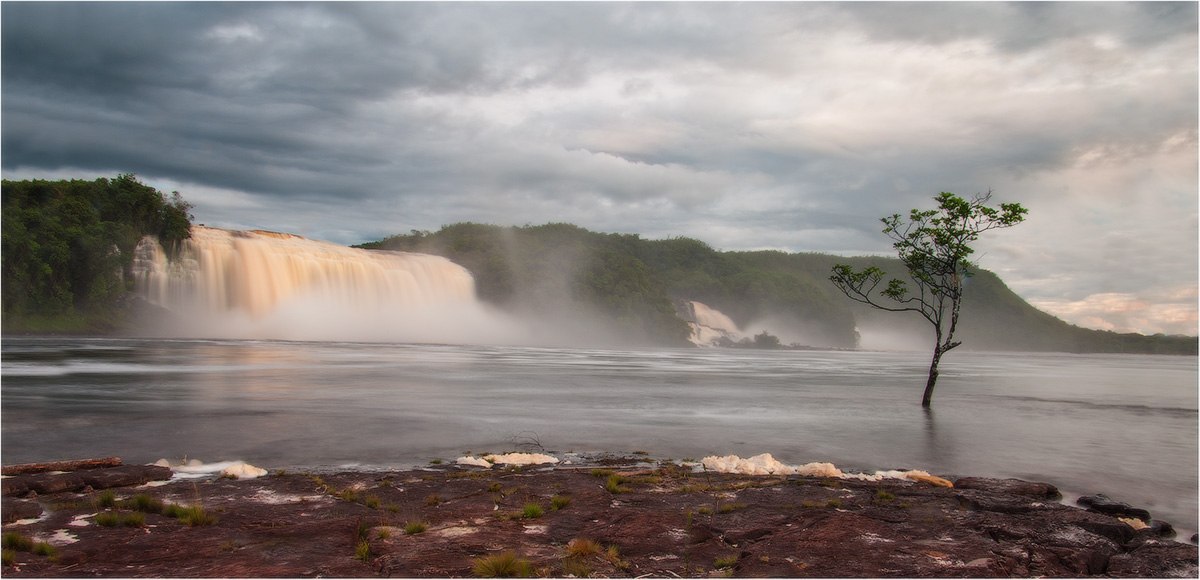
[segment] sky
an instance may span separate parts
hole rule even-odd
[[[966,196],[991,191],[993,202],[1019,202],[1030,210],[1025,224],[984,234],[975,257],[1030,303],[1076,325],[1125,332],[1197,334],[1198,96],[1197,4],[1192,2],[944,3],[107,3],[0,3],[0,173],[5,179],[110,177],[127,172],[166,192],[177,190],[193,205],[196,222],[236,229],[270,229],[348,245],[464,221],[511,225],[569,222],[597,231],[639,234],[646,238],[694,237],[720,250],[776,249],[858,255],[891,253],[878,218],[932,205],[941,190]]]

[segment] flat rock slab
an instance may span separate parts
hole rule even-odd
[[[119,502],[140,493],[170,504],[200,505],[217,521],[195,527],[158,513],[147,513],[141,526],[97,526],[94,493],[59,492],[36,497],[47,513],[37,522],[3,527],[57,547],[53,558],[20,551],[3,573],[9,577],[123,576],[296,577],[332,576],[471,577],[482,558],[508,552],[528,562],[530,573],[541,576],[654,577],[798,577],[1197,576],[1197,547],[1137,533],[1114,517],[1046,501],[1035,494],[1013,494],[986,488],[948,489],[907,481],[868,482],[795,476],[771,477],[690,472],[667,462],[648,469],[643,458],[624,464],[609,460],[607,470],[568,467],[487,469],[444,466],[434,470],[276,474],[253,480],[212,479],[117,490]],[[610,471],[625,475],[620,494],[605,489]],[[569,551],[568,544],[575,539],[593,540],[595,548]],[[541,515],[526,507],[537,504]]]
[[[172,478],[172,472],[169,468],[151,465],[128,465],[116,467],[86,469],[64,473],[34,473],[11,476],[0,480],[0,496],[26,496],[32,493],[39,495],[83,490],[89,487],[94,490],[144,484],[150,481],[165,480]]]

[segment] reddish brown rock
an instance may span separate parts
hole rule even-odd
[[[1001,479],[974,477],[964,477],[957,479],[954,483],[955,488],[966,490],[977,490],[995,494],[1013,495],[1030,498],[1056,500],[1062,497],[1058,489],[1050,484],[1038,482],[1031,482],[1018,479]]]
[[[171,479],[172,473],[169,468],[151,465],[130,465],[117,467],[89,469],[65,473],[37,473],[7,477],[0,481],[0,494],[7,496],[24,496],[33,493],[40,495],[83,490],[89,487],[94,490],[143,484],[150,481]]]
[[[217,522],[194,528],[160,514],[146,514],[144,527],[101,527],[94,524],[93,494],[65,492],[37,495],[48,515],[36,523],[3,527],[59,545],[56,560],[19,551],[16,566],[2,570],[10,577],[98,576],[353,577],[357,576],[470,577],[476,559],[508,551],[529,562],[535,574],[550,576],[590,574],[607,577],[707,577],[713,575],[803,577],[1196,576],[1197,547],[1138,535],[1125,540],[1119,520],[1025,494],[937,487],[909,481],[862,482],[800,477],[762,477],[688,472],[672,465],[634,471],[635,460],[608,459],[607,463],[627,475],[627,493],[611,494],[589,468],[461,469],[456,467],[383,473],[324,473],[277,475],[243,481],[220,479],[117,490],[119,500],[141,492],[171,503],[200,504]],[[596,541],[602,550],[568,557],[566,545],[578,538]],[[524,507],[537,503],[545,512],[539,517],[524,517]],[[405,524],[426,523],[422,533],[405,534]]]

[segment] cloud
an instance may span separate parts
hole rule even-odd
[[[1099,293],[1090,295],[1080,300],[1035,300],[1030,302],[1035,306],[1054,315],[1074,321],[1082,326],[1117,332],[1137,332],[1188,335],[1195,336],[1197,332],[1196,294],[1194,287],[1181,289],[1175,292],[1153,297],[1153,301],[1128,293]]]
[[[665,3],[532,4],[513,3],[3,3],[1,169],[7,177],[72,173],[79,178],[133,171],[153,183],[170,183],[196,205],[197,220],[212,225],[277,229],[348,244],[465,220],[512,224],[570,221],[597,230],[700,238],[719,248],[876,253],[890,251],[877,217],[925,205],[940,190],[968,194],[994,189],[998,200],[1023,202],[1031,211],[1028,223],[981,241],[981,261],[1030,300],[1076,302],[1096,294],[1127,294],[1148,301],[1158,291],[1196,283],[1197,6],[1185,3],[939,3],[915,5],[882,3]]]

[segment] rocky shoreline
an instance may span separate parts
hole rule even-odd
[[[490,467],[443,465],[399,471],[275,472],[253,479],[214,476],[180,479],[169,467],[116,465],[59,473],[24,473],[3,478],[4,575],[12,577],[252,577],[379,576],[430,577],[512,575],[563,577],[1012,577],[1017,576],[1196,577],[1197,546],[1167,539],[1174,531],[1142,510],[1100,497],[1087,498],[1088,508],[1063,506],[1053,485],[1009,479],[952,478],[953,488],[940,485],[938,479],[870,481],[801,475],[748,475],[721,473],[635,455],[630,457],[601,456],[577,465]]]

